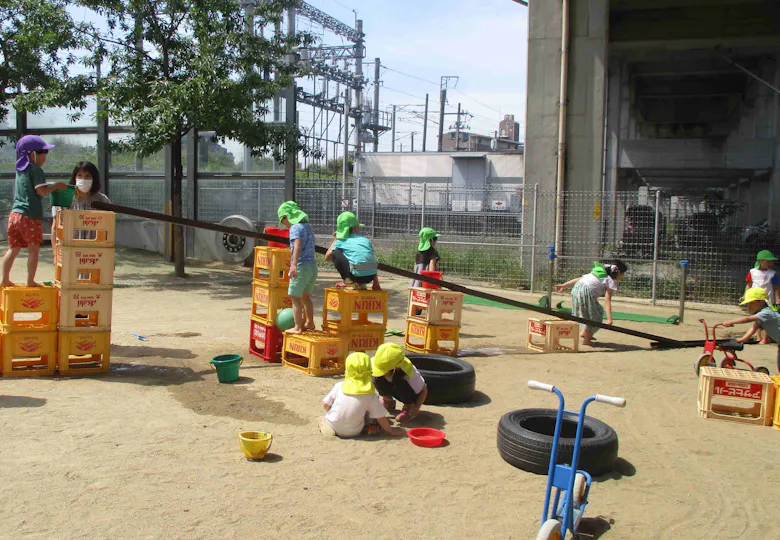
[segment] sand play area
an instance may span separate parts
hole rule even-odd
[[[619,459],[613,472],[594,480],[581,538],[637,539],[718,538],[780,538],[777,513],[780,433],[770,428],[698,417],[696,407],[697,380],[692,365],[700,349],[653,351],[647,341],[611,332],[599,332],[599,347],[587,347],[578,354],[532,354],[524,350],[526,320],[531,312],[470,305],[464,307],[461,349],[501,348],[503,355],[464,357],[475,367],[477,392],[472,403],[456,406],[426,406],[412,425],[444,429],[449,445],[433,449],[416,447],[407,439],[373,435],[350,441],[323,437],[316,426],[322,399],[336,380],[311,377],[247,356],[252,270],[218,264],[194,264],[186,282],[177,281],[159,258],[118,249],[110,373],[92,376],[0,379],[0,538],[383,538],[534,538],[539,527],[546,479],[509,466],[496,449],[496,425],[503,413],[523,407],[556,407],[554,395],[527,390],[529,378],[561,387],[571,408],[595,392],[627,398],[625,410],[594,403],[588,413],[614,427],[620,439]],[[688,311],[682,326],[619,321],[619,325],[680,339],[702,339],[700,316],[717,323],[740,312],[736,309],[719,312]],[[264,461],[246,461],[237,444],[237,434],[244,430],[270,431],[275,439]],[[245,354],[238,384],[219,384],[208,361],[224,352]],[[407,281],[385,277],[383,284],[391,292],[389,328],[404,330]],[[775,372],[776,345],[748,346],[742,356]],[[670,316],[678,309],[618,301],[615,310]],[[38,280],[52,279],[51,251],[44,248]],[[495,291],[515,298],[535,301],[540,295]],[[25,273],[21,256],[11,276],[19,281]],[[320,273],[320,285],[335,284],[335,274]],[[321,288],[314,306],[322,310]]]

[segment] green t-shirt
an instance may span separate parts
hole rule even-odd
[[[38,186],[46,184],[45,175],[41,168],[31,163],[25,170],[16,172],[15,190],[14,203],[11,211],[24,215],[32,219],[43,220],[42,197],[34,190]]]

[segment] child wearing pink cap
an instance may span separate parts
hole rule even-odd
[[[17,153],[14,201],[8,220],[8,233],[9,249],[3,259],[3,274],[0,287],[12,286],[10,274],[14,261],[23,247],[28,249],[27,286],[37,286],[35,279],[38,263],[40,245],[43,239],[42,228],[43,211],[42,204],[42,196],[47,195],[54,191],[67,189],[67,185],[62,182],[47,186],[42,167],[46,160],[48,152],[54,145],[46,144],[42,138],[34,135],[29,135],[21,137],[16,145]]]

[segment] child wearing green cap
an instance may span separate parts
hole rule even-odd
[[[439,255],[435,247],[439,236],[433,228],[425,227],[420,230],[418,236],[419,236],[418,251],[413,272],[419,274],[422,270],[435,271],[439,261]],[[423,283],[419,280],[413,280],[411,286],[414,287],[421,287]]]
[[[579,278],[575,278],[563,284],[554,285],[556,292],[562,292],[565,288],[574,285],[571,293],[572,305],[572,314],[578,317],[599,322],[603,321],[605,317],[605,310],[599,303],[598,298],[604,295],[606,310],[606,324],[613,324],[611,298],[617,291],[617,281],[622,279],[628,268],[624,262],[617,260],[612,264],[603,265],[595,261],[591,272]],[[599,327],[588,325],[581,325],[582,329],[580,335],[583,339],[583,345],[590,345]]]
[[[391,436],[400,436],[404,434],[403,430],[392,428],[388,419],[388,413],[379,398],[371,378],[372,371],[370,357],[362,352],[354,352],[347,357],[345,363],[345,376],[343,381],[336,383],[323,400],[323,406],[326,412],[324,418],[325,426],[320,425],[324,434],[328,426],[337,436],[346,438],[360,435],[368,422],[375,420],[384,432]]]
[[[291,296],[295,327],[286,331],[291,334],[299,334],[306,330],[315,330],[313,303],[311,297],[316,281],[318,272],[315,257],[315,249],[314,234],[309,222],[307,214],[303,212],[295,202],[289,201],[282,204],[278,210],[279,223],[290,230],[289,238],[292,251],[290,263],[288,294]]]
[[[746,280],[746,291],[752,287],[759,287],[766,291],[768,301],[770,305],[777,305],[777,300],[780,296],[780,277],[773,268],[774,261],[778,259],[768,250],[762,250],[757,254],[755,266],[749,270]],[[766,334],[760,330],[761,344],[766,344],[768,343]],[[739,300],[741,301],[745,298],[744,296]]]
[[[751,329],[743,336],[736,340],[742,343],[747,342],[758,330],[763,329],[769,337],[779,344],[780,342],[780,313],[776,312],[770,305],[768,296],[764,288],[758,287],[747,288],[744,298],[739,305],[746,305],[750,315],[748,316],[723,322],[721,326],[730,327],[736,324],[753,323]],[[778,345],[777,366],[780,373],[780,345]]]
[[[368,283],[373,283],[373,290],[381,290],[377,272],[378,262],[375,257],[373,245],[369,239],[359,234],[362,226],[353,212],[342,212],[337,219],[337,230],[333,233],[334,239],[325,255],[325,260],[331,260],[343,281],[335,286],[342,288],[366,289]]]

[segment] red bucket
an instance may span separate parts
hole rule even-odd
[[[281,229],[273,227],[266,227],[264,230],[265,234],[280,237],[289,238],[289,229]],[[288,247],[289,243],[282,243],[269,241],[268,244],[269,247],[276,247],[281,248]]]
[[[435,271],[421,270],[420,273],[421,275],[436,279],[441,280],[443,273],[439,271]],[[422,281],[422,287],[429,289],[437,289],[441,288],[438,285],[432,284]]]

